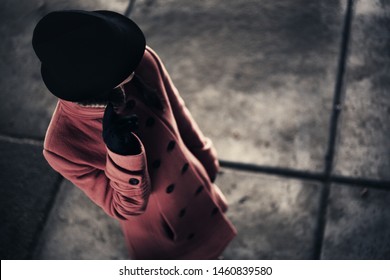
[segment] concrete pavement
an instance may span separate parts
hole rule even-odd
[[[140,0],[135,2],[131,16],[145,32],[148,44],[158,52],[202,131],[213,140],[221,158],[247,171],[224,167],[216,182],[230,201],[229,216],[240,233],[223,254],[227,259],[390,259],[390,254],[390,165],[390,111],[389,78],[390,5],[380,0],[287,1],[214,1]],[[0,251],[2,259],[128,259],[118,224],[109,218],[70,183],[51,170],[41,155],[42,141],[56,101],[48,92],[41,81],[38,61],[31,47],[31,36],[35,23],[47,12],[59,9],[109,9],[123,13],[129,3],[123,0],[101,1],[5,1],[0,4],[1,65],[0,126],[1,207]],[[333,103],[338,93],[341,103]]]

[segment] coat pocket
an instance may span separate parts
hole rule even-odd
[[[168,239],[172,241],[176,241],[177,239],[177,234],[172,226],[169,222],[167,218],[161,213],[160,212],[161,218],[161,225],[165,235]]]

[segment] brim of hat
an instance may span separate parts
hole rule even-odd
[[[68,101],[79,102],[102,97],[106,95],[115,87],[126,79],[138,66],[144,54],[146,45],[145,38],[139,27],[130,19],[122,15],[109,11],[96,11],[92,12],[80,11],[76,12],[100,17],[106,21],[111,22],[110,27],[116,36],[115,47],[116,54],[107,68],[107,62],[99,68],[99,56],[94,63],[95,67],[86,71],[80,71],[84,75],[74,75],[71,73],[62,73],[53,69],[58,69],[58,66],[51,66],[43,62],[41,68],[42,79],[49,90],[57,97]]]

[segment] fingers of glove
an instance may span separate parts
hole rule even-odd
[[[138,122],[138,116],[135,114],[131,114],[133,115],[122,116],[117,120],[119,121],[129,121]]]
[[[125,152],[129,149],[131,148],[138,147],[139,146],[138,141],[132,134],[130,131],[121,131],[114,134],[110,134],[107,138],[107,145],[111,150],[121,152]]]
[[[136,115],[129,115],[131,116],[126,116],[117,120],[115,124],[115,128],[119,130],[134,130],[138,129],[139,125],[138,118]]]
[[[134,115],[127,116],[121,117],[117,119],[117,122],[123,123],[124,122],[130,123],[131,122],[138,122],[138,118],[137,115],[134,114]]]
[[[108,128],[116,119],[117,114],[116,113],[112,104],[113,103],[108,103],[108,105],[106,107],[103,118],[103,130]]]

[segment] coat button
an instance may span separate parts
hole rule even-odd
[[[159,160],[155,160],[152,164],[153,168],[157,168],[156,169],[160,167],[161,163],[161,160],[157,159]]]
[[[185,215],[186,211],[186,209],[184,208],[182,209],[181,209],[179,213],[179,217],[181,218]]]
[[[216,206],[212,211],[211,214],[212,216],[217,214],[219,210]]]
[[[189,164],[187,163],[185,163],[182,168],[181,173],[183,174],[188,170],[189,166]]]
[[[139,184],[139,180],[135,178],[131,178],[129,181],[129,182],[131,185],[135,185]]]
[[[176,141],[171,140],[173,141],[170,141],[167,147],[167,150],[170,151],[174,149],[176,143],[174,142]]]
[[[195,235],[193,234],[195,233],[190,233],[187,237],[188,241],[189,240],[193,239]]]
[[[132,99],[133,100],[129,100],[126,104],[126,108],[129,109],[133,109],[135,107],[136,103],[136,101]]]
[[[166,188],[166,192],[168,193],[172,193],[175,187],[175,186],[176,185],[172,184],[170,185]]]
[[[204,187],[203,186],[199,186],[196,191],[195,194],[196,195],[200,194],[202,191]]]
[[[146,124],[147,127],[152,127],[155,123],[155,119],[151,117],[147,119]]]

